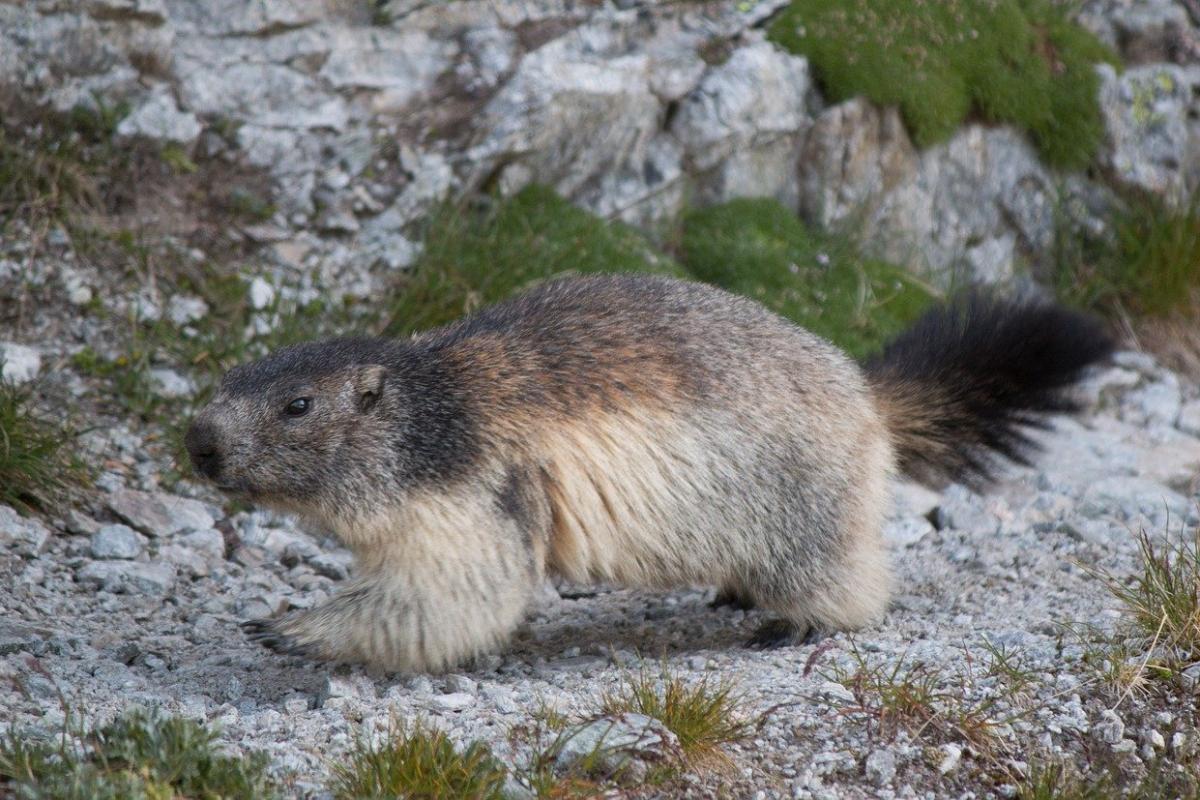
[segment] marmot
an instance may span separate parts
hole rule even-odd
[[[929,482],[955,480],[981,485],[1004,458],[1023,461],[1033,446],[1024,428],[1044,424],[1043,414],[1073,409],[1066,391],[1085,367],[1106,357],[1113,346],[1099,323],[1048,303],[1000,300],[977,291],[934,308],[862,366],[822,339],[747,299],[710,286],[660,277],[616,275],[556,280],[438,329],[403,340],[347,338],[294,345],[229,371],[215,396],[191,424],[185,441],[196,470],[223,491],[310,519],[334,532],[357,557],[357,575],[325,606],[246,624],[252,636],[277,651],[403,670],[444,670],[505,643],[547,573],[572,580],[641,587],[715,586],[774,614],[750,642],[761,647],[801,642],[810,630],[851,630],[881,620],[889,595],[889,566],[881,533],[895,472]]]

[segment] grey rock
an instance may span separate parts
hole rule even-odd
[[[194,577],[203,577],[211,574],[211,565],[209,559],[192,548],[176,544],[168,544],[161,547],[158,552],[158,558],[172,565],[182,573]]]
[[[1125,729],[1123,721],[1114,711],[1107,709],[1101,713],[1101,721],[1093,725],[1091,729],[1092,736],[1102,742],[1112,745],[1116,745],[1122,741]]]
[[[58,635],[55,631],[43,627],[6,619],[0,619],[0,657],[23,651],[33,653],[40,651],[45,642]]]
[[[995,533],[1000,527],[1000,519],[986,507],[982,499],[965,487],[956,484],[948,487],[944,493],[942,502],[935,511],[935,520],[938,528],[950,528],[985,535]]]
[[[434,38],[421,31],[408,30],[404,31],[365,27],[338,29],[329,42],[329,55],[319,75],[339,90],[372,90],[371,106],[374,112],[385,114],[401,112],[416,99],[430,92],[437,77],[449,68],[457,50],[452,41]]]
[[[198,321],[206,317],[209,312],[208,304],[199,297],[192,295],[173,295],[167,303],[167,316],[176,327],[183,327],[189,323]]]
[[[194,550],[199,554],[207,559],[215,561],[223,560],[225,556],[225,540],[220,531],[212,528],[187,531],[179,540],[180,544]]]
[[[1023,255],[1037,262],[1053,248],[1056,200],[1055,181],[1040,163],[1026,139],[1013,130],[969,126],[945,143],[922,153],[917,174],[888,198],[876,219],[878,249],[898,263],[911,263],[911,255],[903,255],[903,249],[914,243],[929,250],[926,260],[932,273],[940,279],[955,275],[975,281],[994,282],[1012,277],[1015,260]],[[882,243],[885,235],[891,244]]]
[[[865,774],[870,781],[877,786],[883,786],[890,785],[894,779],[897,771],[896,756],[891,750],[879,749],[871,752],[867,757],[865,763]]]
[[[1171,204],[1182,205],[1200,185],[1200,130],[1190,117],[1200,111],[1200,99],[1195,92],[1200,83],[1200,67],[1183,68],[1171,65],[1157,64],[1131,68],[1119,74],[1109,65],[1098,66],[1102,79],[1100,102],[1108,136],[1108,144],[1103,155],[1106,165],[1119,182],[1128,187],[1149,192]]]
[[[956,744],[945,744],[940,747],[943,756],[938,765],[938,772],[943,775],[948,774],[956,770],[961,761],[962,752],[962,747]]]
[[[434,695],[426,700],[427,707],[433,711],[450,712],[459,712],[475,705],[476,699],[474,695],[466,692],[453,692],[448,694]]]
[[[190,378],[170,368],[153,368],[148,371],[148,378],[155,391],[164,398],[175,399],[189,397],[195,394],[196,388],[194,381]]]
[[[446,675],[445,682],[448,693],[460,693],[472,695],[478,693],[478,686],[477,682],[463,675],[455,674]]]
[[[1200,436],[1200,400],[1192,400],[1182,405],[1177,420],[1177,425],[1180,430],[1192,436]]]
[[[1156,62],[1194,63],[1200,60],[1200,44],[1197,40],[1196,27],[1183,4],[1174,0],[1140,0],[1134,3],[1127,0],[1091,0],[1083,5],[1078,16],[1079,22],[1116,50],[1127,64],[1146,64]]]
[[[46,548],[51,536],[50,530],[42,523],[34,517],[24,518],[9,506],[0,505],[0,546],[5,546],[13,549],[22,556],[30,557],[38,555]]]
[[[108,500],[109,508],[119,517],[132,527],[152,537],[166,536],[186,530],[201,530],[213,528],[215,520],[205,506],[198,501],[157,492],[146,492],[134,490],[123,490],[114,493]]]
[[[171,567],[158,563],[146,563],[127,561],[94,561],[86,564],[77,571],[76,578],[79,583],[113,593],[120,593],[154,595],[163,595],[170,589],[175,579],[175,572]]]
[[[669,194],[670,176],[678,176],[677,149],[654,143],[660,136],[661,103],[651,90],[648,75],[652,58],[640,48],[631,48],[628,18],[617,12],[577,29],[577,35],[555,39],[523,57],[512,76],[485,107],[478,127],[487,132],[469,153],[480,178],[504,163],[499,186],[511,193],[534,181],[552,186],[561,194],[603,215],[624,210],[653,216],[680,198]],[[640,207],[649,202],[652,212]],[[646,162],[654,164],[647,175]],[[613,199],[617,188],[622,199]]]
[[[657,720],[641,714],[624,713],[619,715],[602,717],[570,728],[556,757],[556,765],[561,769],[568,769],[577,762],[594,757],[607,770],[618,770],[631,759],[657,761],[679,753],[678,737]]]
[[[1165,526],[1169,518],[1177,522],[1187,519],[1192,506],[1188,499],[1160,483],[1141,477],[1114,477],[1101,479],[1090,484],[1084,491],[1077,508],[1078,514],[1091,519],[1105,518],[1126,521],[1135,521],[1142,516],[1157,526]]]
[[[685,158],[698,175],[696,181],[704,202],[717,202],[742,196],[772,196],[793,207],[798,203],[794,177],[798,163],[800,139],[812,123],[808,110],[811,83],[806,59],[784,53],[765,41],[735,50],[727,62],[711,68],[694,91],[685,98],[670,129],[683,146]]]
[[[1178,381],[1171,375],[1171,379],[1150,383],[1127,394],[1123,399],[1123,418],[1130,419],[1142,424],[1176,426],[1182,409],[1182,400]]]
[[[101,527],[91,538],[90,548],[93,557],[101,559],[124,559],[129,560],[137,558],[144,550],[145,538],[124,524],[112,524]]]
[[[13,342],[0,341],[0,379],[19,384],[28,382],[36,378],[41,369],[41,355],[35,348]]]
[[[886,541],[894,547],[908,547],[914,545],[935,529],[927,519],[919,517],[903,517],[896,519],[890,519],[885,524],[883,534]]]
[[[881,199],[904,182],[911,180],[918,167],[918,153],[896,108],[879,108],[863,97],[826,107],[816,118],[804,141],[799,160],[800,209],[805,217],[824,227],[833,226]]]
[[[479,689],[480,696],[486,701],[491,703],[499,712],[508,714],[517,713],[523,710],[523,706],[519,703],[513,690],[506,686],[486,685]]]
[[[195,114],[181,111],[167,88],[162,86],[154,88],[145,100],[118,124],[116,131],[119,136],[129,138],[145,138],[190,147],[200,135],[202,127]]]

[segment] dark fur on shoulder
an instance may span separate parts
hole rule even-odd
[[[1024,464],[1036,448],[1025,428],[1044,428],[1044,414],[1078,410],[1068,390],[1086,367],[1108,358],[1115,345],[1099,321],[1052,304],[1033,300],[1006,300],[975,290],[928,312],[863,366],[885,413],[897,447],[899,467],[906,475],[929,483],[955,479],[977,487],[991,481],[999,456]]]

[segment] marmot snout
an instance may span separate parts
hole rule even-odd
[[[1107,356],[1112,345],[1096,323],[1051,305],[999,301],[976,294],[934,310],[862,367],[821,339],[750,301],[701,284],[641,276],[610,276],[555,281],[450,325],[406,340],[342,339],[293,346],[228,372],[215,398],[193,421],[186,440],[196,471],[225,491],[308,518],[330,529],[357,555],[357,575],[324,607],[248,623],[253,636],[281,651],[409,670],[442,670],[503,644],[548,572],[576,581],[650,587],[714,585],[775,615],[752,641],[761,647],[796,642],[812,628],[849,629],[880,619],[888,598],[889,572],[880,532],[895,471],[929,481],[986,482],[1000,456],[1022,461],[1032,448],[1022,429],[1043,414],[1072,408],[1064,392],[1084,367]]]

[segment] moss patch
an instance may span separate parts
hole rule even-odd
[[[90,734],[48,742],[12,733],[0,743],[0,794],[36,800],[54,798],[58,800],[155,800],[159,798],[215,798],[265,800],[278,795],[266,775],[266,757],[259,755],[243,758],[221,754],[215,743],[216,733],[191,720],[135,710]]]
[[[671,259],[654,250],[646,238],[632,228],[619,223],[609,223],[570,204],[545,187],[530,187],[484,211],[448,206],[435,215],[427,229],[423,254],[398,289],[398,299],[391,305],[386,332],[390,335],[402,335],[444,324],[478,308],[493,304],[532,284],[560,275],[605,272],[650,272],[683,276],[683,271]]]
[[[682,241],[682,261],[695,277],[760,301],[769,308],[835,343],[858,358],[871,352],[914,320],[931,301],[931,291],[903,270],[883,262],[859,258],[852,246],[810,231],[792,212],[773,200],[745,199],[690,213],[685,220]]]
[[[1116,56],[1088,32],[1074,24],[1063,4],[1042,0],[940,0],[931,3],[906,0],[794,0],[771,27],[770,38],[792,52],[808,57],[827,95],[836,102],[861,94],[882,105],[898,105],[917,145],[925,146],[947,139],[972,112],[992,122],[1011,123],[1027,131],[1047,162],[1067,168],[1080,168],[1090,161],[1104,134],[1097,98],[1099,82],[1092,65],[1102,61],[1116,63]]]

